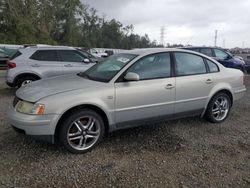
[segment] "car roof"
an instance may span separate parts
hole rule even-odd
[[[141,48],[143,49],[138,49],[128,50],[125,52],[122,53],[127,53],[139,55],[146,55],[154,53],[169,52],[176,51],[185,52],[189,52],[190,54],[190,51],[184,49],[178,48]],[[196,52],[191,52],[194,53]]]
[[[32,51],[41,50],[77,50],[73,47],[65,46],[31,46],[24,48],[22,48],[18,49],[22,52]]]

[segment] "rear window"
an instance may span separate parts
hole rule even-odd
[[[32,59],[40,61],[59,61],[58,58],[56,50],[38,50],[29,58]]]
[[[22,54],[19,50],[17,52],[13,54],[10,58],[10,60],[12,60],[16,58]]]

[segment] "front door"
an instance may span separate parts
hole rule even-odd
[[[143,58],[134,63],[126,72],[130,72],[137,73],[140,77],[139,81],[125,81],[125,80],[115,83],[115,92],[116,96],[115,103],[115,114],[117,126],[126,126],[133,122],[136,122],[136,120],[147,120],[164,117],[172,117],[174,111],[175,93],[175,78],[171,77],[171,68],[170,53],[161,53],[159,54],[154,54]]]
[[[63,66],[63,70],[64,74],[69,74],[74,73],[83,72],[89,68],[95,64],[90,62],[88,63],[84,63],[84,61],[85,57],[79,52],[78,52],[75,50],[58,50],[59,55],[61,59]]]

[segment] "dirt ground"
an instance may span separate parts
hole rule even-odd
[[[89,153],[81,155],[70,154],[58,145],[53,145],[42,142],[36,141],[23,135],[16,134],[8,124],[6,118],[6,109],[13,98],[15,90],[7,87],[4,82],[4,71],[0,71],[0,187],[97,187],[181,187],[185,188],[190,187],[250,187],[250,77],[248,77],[247,85],[248,91],[244,99],[234,106],[229,117],[224,123],[218,124],[212,124],[198,118],[190,118],[154,124],[142,127],[115,132],[107,136],[102,143]]]

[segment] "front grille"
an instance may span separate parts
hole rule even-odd
[[[18,97],[15,96],[14,100],[13,101],[13,107],[15,107],[19,100]]]

